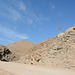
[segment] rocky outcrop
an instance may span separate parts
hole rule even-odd
[[[58,67],[68,68],[71,69],[69,68],[75,69],[75,27],[73,27],[71,28],[57,36],[58,37],[56,41],[53,43],[51,47],[47,48],[45,57],[46,57],[44,61],[46,65],[47,62],[49,64],[47,65]],[[45,61],[46,59],[46,63]]]
[[[7,47],[6,47],[2,45],[0,45],[0,60],[3,61],[7,61],[6,56],[12,53],[11,52]]]

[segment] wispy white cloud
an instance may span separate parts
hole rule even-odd
[[[30,11],[32,12],[26,11],[28,12],[27,15],[27,21],[28,23],[33,25],[37,23],[38,25],[38,23],[41,24],[39,23],[43,24],[43,21],[50,21],[50,18],[45,16],[41,14],[40,15],[35,13],[36,12]]]
[[[4,16],[6,18],[13,22],[17,21],[22,22],[23,22],[27,25],[28,24],[32,24],[33,25],[38,22],[39,24],[41,22],[42,24],[42,21],[46,21],[50,19],[46,17],[45,16],[41,17],[37,14],[36,15],[35,11],[31,10],[27,10],[29,9],[26,4],[22,1],[21,0],[17,1],[15,1],[11,0],[11,1],[13,5],[14,6],[5,4],[4,5],[2,4],[3,5],[1,9],[1,10],[5,9],[5,12],[3,11],[0,12],[0,14]],[[30,5],[32,5],[30,1],[27,2],[29,2],[29,6],[31,9]],[[56,7],[52,6],[53,9]]]
[[[20,12],[15,9],[11,7],[7,8],[7,10],[9,13],[10,18],[14,19],[12,20],[17,20],[21,18],[22,17],[20,13]]]
[[[13,6],[8,4],[7,6],[7,3],[0,3],[0,15],[10,20],[18,20],[22,17],[21,13],[17,10],[17,5],[15,9],[15,5],[13,5]]]
[[[24,3],[22,2],[20,2],[19,5],[19,9],[20,9],[24,11],[26,11],[26,7]]]
[[[7,27],[1,26],[0,24],[0,35],[13,41],[16,40],[22,40],[30,38],[27,36],[27,34],[20,34],[20,33],[13,30]]]
[[[55,9],[55,5],[53,5],[50,7],[54,10]]]
[[[28,17],[27,21],[29,24],[33,24],[34,20],[29,18]]]
[[[50,9],[53,11],[55,11],[56,6],[55,5],[55,4],[50,2]]]
[[[3,42],[5,46],[7,43],[7,42],[11,43],[15,42],[15,41],[3,38],[0,37],[0,41],[1,45]]]
[[[22,16],[22,18],[26,19],[24,21],[28,24],[32,24],[32,25],[36,23],[37,21],[38,23],[44,21],[49,21],[50,19],[50,18],[42,16],[41,17],[32,10],[27,11],[29,10],[27,10],[28,8],[21,0],[19,3],[18,1],[18,5],[19,9],[23,11],[25,16]],[[32,2],[28,1],[29,2],[29,6],[30,8],[31,3]]]

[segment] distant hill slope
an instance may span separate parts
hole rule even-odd
[[[29,48],[34,46],[35,44],[31,42],[24,40],[20,41],[18,41],[14,43],[7,45],[8,48],[12,51],[25,51],[26,49],[30,49]]]
[[[5,47],[8,47],[11,50],[12,54],[7,57],[9,57],[8,60],[10,59],[11,61],[14,61],[20,59],[20,57],[21,57],[27,54],[28,53],[32,52],[28,49],[36,45],[34,43],[25,40],[22,40],[22,41],[17,41],[17,42],[10,44]],[[13,56],[14,56],[14,57]],[[13,57],[13,58],[12,57]]]

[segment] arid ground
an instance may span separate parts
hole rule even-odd
[[[19,63],[5,62],[0,62],[0,75],[75,75],[75,72],[70,70],[60,69],[52,68],[48,69],[46,68],[42,68],[35,66],[27,65]]]

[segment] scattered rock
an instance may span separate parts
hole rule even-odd
[[[6,47],[2,45],[0,45],[0,60],[3,61],[7,61],[6,56],[12,53],[11,52],[7,47]]]

